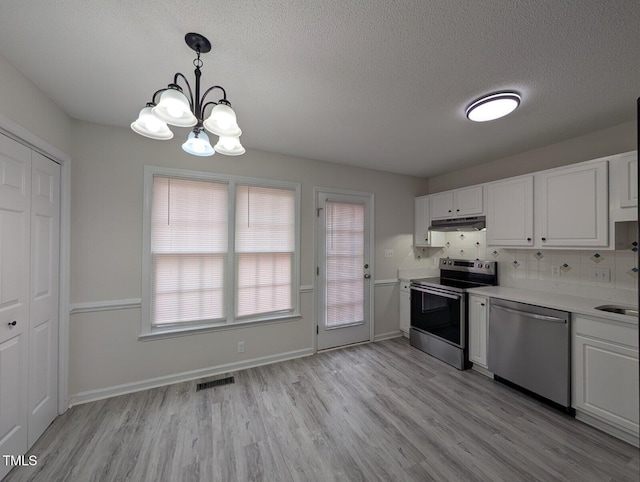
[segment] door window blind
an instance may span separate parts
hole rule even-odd
[[[294,311],[293,277],[296,227],[295,202],[295,191],[291,189],[274,188],[250,185],[236,185],[236,210],[235,235],[237,266],[237,293],[236,314],[238,318],[269,313]]]
[[[225,270],[227,263],[228,239],[228,187],[227,183],[155,176],[153,182],[151,233],[152,269],[152,326],[206,320],[221,320],[226,318]]]
[[[327,201],[326,206],[326,291],[326,299],[325,314],[326,326],[330,328],[362,322],[364,315],[364,283],[363,274],[364,252],[364,205]]]

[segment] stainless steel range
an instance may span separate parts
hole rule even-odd
[[[411,281],[411,317],[410,340],[411,345],[461,370],[471,367],[468,357],[468,290],[475,287],[498,285],[497,265],[496,261],[466,260],[441,258],[439,263],[440,269],[440,277],[416,279]]]

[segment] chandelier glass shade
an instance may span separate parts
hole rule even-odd
[[[203,130],[197,133],[193,131],[189,133],[187,141],[182,145],[182,149],[187,153],[198,156],[210,156],[215,153],[214,149],[211,145],[208,135]]]
[[[152,99],[140,112],[138,118],[131,125],[132,131],[149,138],[159,140],[167,140],[173,138],[173,133],[168,126],[192,128],[182,148],[187,153],[198,156],[210,156],[216,152],[234,156],[246,153],[239,140],[242,132],[237,123],[236,115],[226,97],[226,92],[223,87],[215,85],[207,89],[201,97],[200,86],[201,68],[203,64],[199,54],[211,51],[211,43],[203,36],[196,33],[188,33],[185,37],[185,43],[196,52],[197,56],[193,63],[195,67],[195,92],[183,73],[175,73],[173,83],[153,94]],[[206,101],[207,96],[215,90],[221,91],[222,97],[219,101]],[[204,129],[220,137],[213,148]],[[209,116],[205,118],[205,113],[211,105]],[[187,95],[179,82],[185,84]]]

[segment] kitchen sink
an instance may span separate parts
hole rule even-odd
[[[602,305],[594,308],[597,310],[614,313],[637,317],[639,316],[639,312],[637,308],[631,308],[622,306],[612,305]]]

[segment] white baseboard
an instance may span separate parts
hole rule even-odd
[[[74,394],[69,398],[69,408],[73,406],[112,397],[163,386],[221,374],[250,368],[307,356],[314,355],[313,347],[294,351],[231,363],[164,376],[82,392]]]
[[[376,342],[385,340],[399,337],[404,336],[402,331],[398,330],[394,331],[375,335],[374,337],[374,341]]]
[[[596,417],[578,410],[576,410],[575,418],[580,421],[596,428],[628,443],[636,447],[640,447],[640,439],[638,433],[631,433],[627,430],[614,426],[611,424]]]
[[[494,374],[487,369],[475,363],[474,363],[472,367],[472,369],[492,379],[493,379],[494,375]]]

